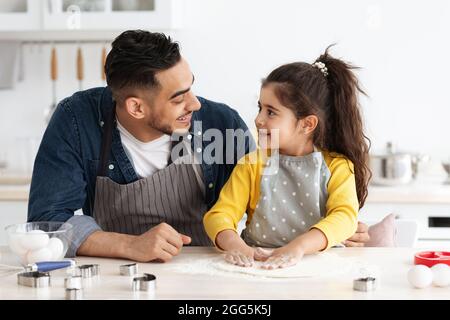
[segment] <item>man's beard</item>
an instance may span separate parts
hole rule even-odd
[[[157,130],[165,134],[170,135],[173,133],[173,129],[171,125],[169,124],[162,123],[160,119],[158,118],[153,118],[147,122],[147,125],[153,129]]]

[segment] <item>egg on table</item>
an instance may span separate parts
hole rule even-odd
[[[57,260],[63,258],[62,256],[64,247],[63,242],[58,238],[54,237],[49,240],[47,247],[47,248],[51,250],[52,254],[52,260]]]
[[[51,261],[53,255],[52,250],[46,247],[43,248],[31,251],[28,252],[26,258],[28,264],[33,264],[31,263],[46,261]]]
[[[28,250],[21,245],[21,239],[22,235],[20,234],[12,234],[9,236],[8,243],[9,241],[9,246],[12,252],[20,256],[22,256],[26,254]]]
[[[44,231],[40,230],[33,230],[21,235],[19,239],[19,242],[22,247],[27,250],[31,250],[31,251],[43,248],[47,246],[49,242],[49,237]]]
[[[449,285],[450,285],[450,266],[446,264],[440,263],[431,267],[431,269],[433,276],[433,284],[436,286],[441,287],[445,287]]]
[[[407,275],[408,280],[411,285],[417,288],[424,288],[432,284],[433,278],[433,274],[430,268],[424,265],[416,265],[410,269]]]

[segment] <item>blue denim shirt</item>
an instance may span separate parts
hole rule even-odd
[[[28,207],[28,221],[57,221],[71,223],[74,227],[73,239],[66,256],[75,256],[77,249],[92,232],[100,229],[92,216],[96,178],[99,164],[102,134],[105,117],[114,105],[110,89],[106,88],[95,88],[79,92],[61,101],[55,111],[45,132],[35,160]],[[237,112],[226,105],[198,97],[202,107],[192,115],[192,122],[201,121],[201,129],[191,124],[193,151],[201,145],[202,153],[210,142],[202,136],[203,132],[211,128],[218,129],[226,138],[226,129],[236,129],[249,130]],[[245,151],[234,148],[234,159],[231,164],[209,163],[204,160],[201,164],[205,186],[207,190],[205,200],[207,207],[211,208],[217,200],[221,189],[229,177],[241,153],[247,153],[255,148],[254,140],[250,138],[245,142]],[[119,131],[114,127],[107,175],[114,181],[120,184],[132,183],[138,179],[136,172],[122,145]],[[84,215],[73,215],[81,207]]]

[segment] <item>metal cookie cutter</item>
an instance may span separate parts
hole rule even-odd
[[[34,271],[36,272],[27,272],[19,273],[18,276],[18,284],[21,285],[25,286],[38,288],[43,287],[49,287],[51,282],[50,281],[50,274],[47,272],[40,272]]]
[[[74,288],[66,288],[65,292],[65,296],[66,300],[81,300],[83,297],[83,293],[82,289]]]
[[[372,277],[367,277],[365,278],[359,278],[354,280],[353,285],[353,289],[357,291],[362,291],[366,292],[375,290],[377,286],[377,283],[376,278]]]
[[[138,267],[136,263],[131,263],[133,264],[129,264],[121,265],[120,268],[120,274],[126,276],[132,276],[138,273]]]
[[[136,277],[133,279],[132,286],[133,291],[144,291],[152,293],[155,291],[156,285],[156,278],[157,277],[152,274],[145,273],[143,276]]]
[[[85,264],[87,265],[82,265],[78,267],[79,275],[83,276],[81,277],[84,278],[89,278],[100,275],[99,274],[99,265],[97,264]]]
[[[66,289],[82,289],[82,276],[80,275],[76,276],[72,276],[65,278],[64,284]]]

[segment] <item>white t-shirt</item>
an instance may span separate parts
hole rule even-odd
[[[124,148],[131,161],[138,176],[142,178],[148,177],[167,166],[170,157],[171,149],[171,137],[165,134],[159,138],[149,142],[142,142],[137,139],[120,124],[117,119],[117,127],[120,133],[121,141]]]

